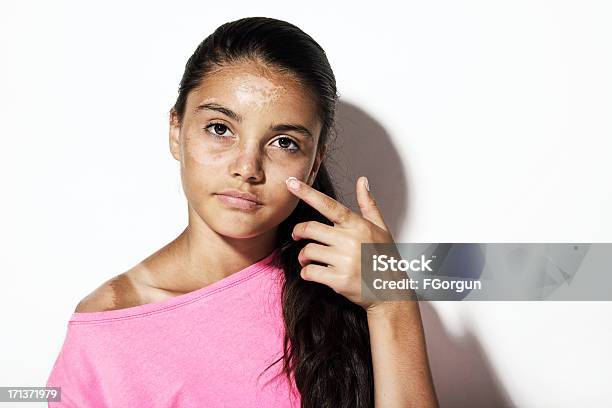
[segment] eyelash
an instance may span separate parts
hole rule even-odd
[[[209,134],[217,139],[225,139],[226,137],[227,136],[222,136],[208,130],[211,127],[215,125],[220,125],[224,127],[229,130],[228,126],[222,123],[218,122],[209,122],[204,128],[205,131]],[[281,149],[286,151],[289,153],[295,153],[299,151],[300,150],[296,142],[290,138],[288,137],[282,137],[276,140],[286,139],[290,140],[296,147],[292,149],[280,147]]]

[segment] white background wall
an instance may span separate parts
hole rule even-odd
[[[612,119],[612,6],[606,1],[443,1],[352,3],[326,2],[168,2],[164,3],[3,1],[0,9],[0,112],[2,123],[0,226],[2,293],[0,300],[0,386],[43,386],[64,338],[67,320],[79,300],[105,280],[121,273],[175,237],[186,225],[186,209],[177,166],[167,148],[167,112],[174,101],[185,62],[200,41],[222,23],[242,17],[259,15],[284,19],[301,27],[323,46],[334,69],[343,103],[339,118],[344,140],[343,154],[351,161],[345,184],[366,173],[398,242],[612,242]],[[433,372],[442,406],[597,407],[612,406],[612,330],[610,302],[422,302],[422,308]]]

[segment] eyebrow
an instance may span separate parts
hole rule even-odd
[[[194,115],[204,110],[210,110],[214,111],[219,112],[229,117],[238,123],[242,123],[243,117],[237,113],[228,108],[216,103],[205,103],[197,106],[194,110]],[[277,124],[269,127],[271,131],[294,131],[303,135],[310,138],[314,139],[313,135],[305,126],[298,124]]]

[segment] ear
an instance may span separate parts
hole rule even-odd
[[[181,158],[180,151],[180,131],[181,127],[177,112],[173,107],[170,111],[169,120],[169,145],[172,156],[179,162]]]
[[[314,162],[313,167],[309,175],[307,182],[310,186],[313,184],[321,164],[325,156],[326,151],[328,146],[324,146],[317,150],[318,151]]]

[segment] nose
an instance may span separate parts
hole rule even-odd
[[[263,179],[263,171],[261,154],[258,146],[254,145],[246,146],[239,150],[237,156],[232,165],[231,172],[232,176],[241,178],[243,181],[252,183],[259,182]]]

